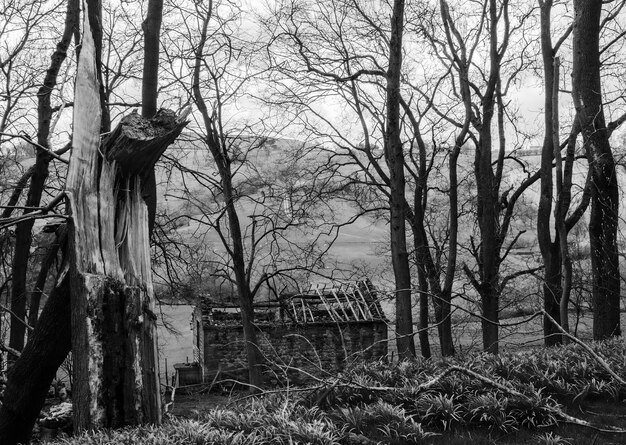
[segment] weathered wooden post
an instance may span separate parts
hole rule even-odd
[[[161,111],[150,121],[134,113],[126,117],[102,142],[99,134],[101,117],[93,38],[85,9],[82,47],[77,71],[73,125],[73,145],[66,186],[71,209],[71,248],[72,346],[75,372],[73,392],[75,426],[77,430],[147,423],[160,423],[161,417],[155,317],[149,246],[148,211],[142,195],[142,183],[168,145],[174,142],[187,123],[167,111]]]

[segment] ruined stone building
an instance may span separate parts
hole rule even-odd
[[[288,382],[295,384],[311,381],[311,375],[324,376],[326,372],[335,373],[352,361],[387,356],[387,321],[378,299],[377,293],[368,280],[349,285],[318,286],[295,294],[277,296],[276,300],[255,304],[255,321],[260,349],[265,357],[264,374],[267,383],[274,384]],[[204,298],[195,309],[193,320],[194,342],[194,358],[200,365],[204,382],[226,378],[247,379],[247,368],[242,324],[238,306],[234,304],[218,304]]]

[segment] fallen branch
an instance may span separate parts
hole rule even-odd
[[[555,327],[556,326],[559,331],[570,340],[576,343],[585,349],[611,376],[623,386],[626,387],[626,381],[613,371],[607,362],[598,354],[590,347],[587,344],[576,337],[570,334],[564,329],[544,310],[542,310],[543,315],[551,321]]]
[[[421,384],[412,390],[417,393],[428,390],[437,385],[442,379],[451,374],[456,372],[461,373],[473,378],[513,396],[525,400],[529,400],[528,396],[508,386],[465,367],[455,365],[448,368],[427,382]],[[563,419],[557,421],[576,425],[593,429],[600,432],[616,434],[626,434],[626,430],[619,429],[609,426],[596,426],[584,420],[571,416],[563,411],[560,407],[554,407],[548,406],[547,409],[559,419]],[[382,387],[361,385],[352,383],[339,384],[340,378],[332,382],[326,381],[326,388],[345,387],[360,389],[364,389],[376,392],[396,392],[405,388],[391,387]]]

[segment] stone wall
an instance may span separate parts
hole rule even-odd
[[[387,355],[387,327],[384,321],[356,321],[349,323],[311,323],[299,325],[289,324],[257,324],[258,340],[266,360],[264,371],[266,382],[272,384],[286,381],[287,375],[291,384],[299,384],[310,382],[311,378],[293,368],[300,368],[316,376],[324,376],[324,371],[335,372],[345,367],[346,363],[361,359],[382,357]],[[235,377],[243,379],[247,376],[243,334],[243,328],[238,325],[226,325],[218,326],[205,324],[203,328],[204,334],[203,360],[205,376],[210,378],[218,368],[224,376]]]

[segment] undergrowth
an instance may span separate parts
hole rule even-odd
[[[501,434],[553,426],[562,421],[563,405],[574,406],[589,398],[599,398],[620,401],[624,399],[624,391],[608,372],[576,344],[563,347],[502,354],[498,356],[484,354],[438,361],[420,359],[391,364],[383,360],[357,364],[346,370],[324,389],[312,392],[274,393],[203,413],[193,419],[171,418],[161,427],[149,426],[91,433],[57,441],[66,445],[159,444],[356,444],[411,444],[430,443],[445,432],[488,431]],[[617,374],[625,376],[624,347],[620,339],[591,344],[595,352],[605,359]],[[490,379],[496,384],[490,384],[462,373],[450,373],[426,389],[422,385],[433,380],[452,365],[462,366]],[[559,436],[537,432],[543,443],[558,443]]]

